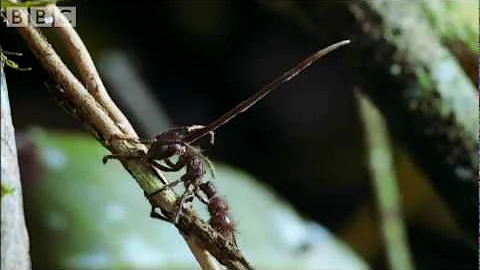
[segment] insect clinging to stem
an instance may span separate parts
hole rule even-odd
[[[178,171],[185,167],[187,172],[178,180],[168,183],[159,190],[154,193],[156,193],[175,186],[183,182],[185,187],[185,191],[180,198],[174,218],[174,224],[178,222],[181,212],[181,207],[190,199],[194,196],[198,198],[206,204],[208,204],[199,194],[199,186],[206,172],[207,166],[210,170],[214,179],[214,173],[212,164],[206,157],[202,155],[200,149],[190,145],[184,141],[185,135],[199,128],[203,128],[203,126],[192,126],[188,127],[178,127],[167,131],[157,136],[152,140],[124,138],[120,137],[116,139],[122,139],[137,143],[141,143],[150,145],[147,154],[140,152],[123,155],[124,154],[116,155],[108,155],[103,158],[103,163],[106,163],[108,159],[116,158],[119,159],[142,159],[146,162],[159,169],[166,172]],[[169,159],[176,155],[178,156],[178,160],[175,162]],[[213,142],[213,134],[211,131],[211,142]],[[162,164],[158,161],[164,161],[165,165]],[[152,194],[147,195],[147,197],[151,196]]]
[[[103,162],[106,163],[108,159],[141,159],[145,162],[165,172],[178,171],[186,167],[186,173],[179,179],[167,184],[154,193],[161,192],[168,188],[171,188],[183,182],[186,189],[179,199],[173,220],[175,224],[179,221],[182,209],[185,203],[196,197],[207,205],[214,204],[210,200],[216,200],[214,188],[209,182],[201,183],[208,167],[213,172],[210,161],[202,154],[200,149],[192,145],[196,141],[209,134],[213,144],[214,131],[251,107],[279,86],[293,78],[308,67],[313,63],[327,54],[351,42],[348,40],[343,40],[320,50],[311,55],[290,69],[274,80],[263,87],[257,92],[227,112],[205,126],[196,125],[194,126],[186,126],[170,129],[158,135],[153,139],[149,140],[132,138],[126,138],[119,136],[111,139],[119,139],[149,145],[148,150],[146,154],[142,152],[125,154],[116,154],[108,155],[103,158]],[[215,215],[222,211],[226,212],[228,208],[224,208],[224,210],[218,209],[210,213],[212,216],[211,222],[215,219]],[[199,194],[200,189],[206,195],[209,201],[205,201]],[[174,156],[178,157],[178,161],[171,161]],[[160,163],[162,160],[164,164]]]

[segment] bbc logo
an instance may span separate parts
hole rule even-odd
[[[65,26],[66,22],[58,17],[57,19],[58,13],[53,12],[49,9],[45,7],[6,7],[5,10],[7,27],[25,27],[29,25],[36,27],[60,27]],[[74,27],[76,26],[76,7],[70,6],[57,6],[60,11],[71,25]],[[28,14],[28,17],[26,17],[22,14]]]

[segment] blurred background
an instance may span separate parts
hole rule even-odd
[[[388,249],[382,234],[382,220],[389,216],[380,215],[372,163],[366,130],[357,92],[364,92],[385,117],[390,142],[384,162],[391,165],[390,175],[397,184],[401,212],[393,212],[405,223],[407,250],[416,269],[470,269],[477,261],[475,203],[476,153],[471,134],[477,134],[478,110],[474,107],[478,74],[478,1],[456,1],[308,1],[254,2],[204,1],[154,1],[142,4],[125,1],[60,1],[59,5],[76,5],[76,29],[90,51],[110,94],[143,137],[151,137],[174,126],[208,123],[316,50],[343,39],[352,39],[351,44],[332,53],[231,122],[217,130],[215,144],[211,147],[206,140],[199,143],[218,168],[219,174],[215,182],[231,206],[241,246],[252,263],[264,269],[286,269],[296,264],[301,269],[390,269]],[[78,268],[177,267],[196,267],[181,238],[170,225],[148,220],[148,205],[138,187],[115,161],[102,166],[101,157],[108,153],[72,118],[62,111],[44,85],[46,75],[15,29],[2,26],[1,44],[4,50],[25,53],[14,59],[21,67],[32,67],[32,71],[25,72],[5,68],[14,125],[16,129],[27,223],[31,244],[33,268],[72,267]],[[71,64],[62,43],[50,29],[42,29],[66,63]],[[440,113],[433,115],[410,110],[413,102],[424,102]],[[422,128],[433,124],[439,124],[439,137],[431,137]],[[441,132],[447,117],[453,117],[446,135]],[[457,151],[451,162],[442,161],[453,150]],[[457,139],[444,142],[440,139],[450,134]],[[434,69],[439,64],[446,68],[438,75]],[[166,174],[172,180],[179,175]]]

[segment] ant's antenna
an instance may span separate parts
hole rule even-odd
[[[305,59],[301,62],[262,88],[252,96],[240,103],[232,109],[215,120],[203,128],[191,133],[184,138],[186,142],[192,143],[206,135],[210,132],[225,124],[238,115],[248,109],[274,90],[275,89],[282,84],[290,80],[308,67],[316,61],[329,53],[341,47],[350,43],[350,40],[343,40],[318,51]]]

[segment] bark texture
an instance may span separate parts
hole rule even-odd
[[[5,75],[2,67],[0,67],[1,93],[1,183],[2,187],[1,204],[1,269],[9,270],[10,269],[20,270],[31,269],[31,265],[29,253],[29,238],[27,232],[24,214],[22,194],[15,139],[14,128],[12,122],[8,93]]]

